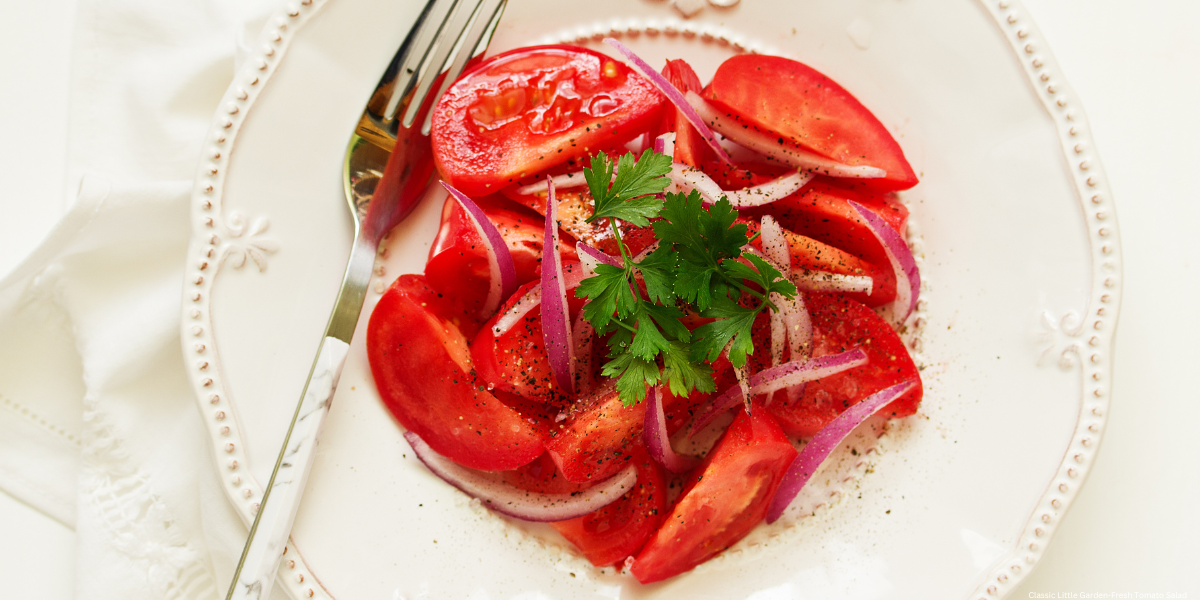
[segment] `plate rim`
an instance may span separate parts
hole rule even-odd
[[[1110,401],[1112,357],[1122,291],[1121,247],[1114,203],[1085,113],[1037,27],[1019,0],[968,0],[983,7],[1004,36],[1038,100],[1054,123],[1088,232],[1091,280],[1085,314],[1066,313],[1057,329],[1063,339],[1052,347],[1063,367],[1079,369],[1082,396],[1075,428],[1058,468],[1024,524],[1015,546],[1007,549],[967,598],[987,599],[1007,596],[1034,570],[1090,472],[1107,424]],[[233,147],[243,121],[287,53],[291,40],[330,0],[299,0],[276,10],[259,36],[256,53],[247,58],[224,94],[205,136],[205,155],[198,163],[190,204],[191,233],[181,315],[181,344],[194,396],[206,427],[214,469],[232,474],[222,478],[222,490],[245,524],[252,522],[263,487],[238,460],[246,461],[237,415],[225,396],[208,303],[213,283],[232,247],[242,248],[241,261],[254,257],[246,245],[228,241],[243,236],[245,224],[236,222],[233,214],[222,217],[223,186]],[[333,598],[290,542],[282,559],[281,571],[297,575],[279,581],[292,598]],[[743,49],[741,40],[717,24],[683,22],[683,32],[704,36]],[[596,31],[588,38],[629,31],[614,26],[611,32]]]

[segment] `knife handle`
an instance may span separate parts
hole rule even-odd
[[[280,564],[282,552],[288,540],[304,487],[315,457],[319,435],[324,424],[349,347],[347,343],[335,337],[329,336],[323,339],[294,421],[282,451],[278,468],[269,484],[269,494],[265,496],[255,521],[242,561],[240,573],[234,581],[228,598],[243,600],[266,598],[270,591]]]
[[[365,298],[377,249],[356,226],[354,243],[338,297],[330,316],[326,329],[270,478],[266,487],[226,599],[251,600],[269,597],[316,452],[318,442]]]

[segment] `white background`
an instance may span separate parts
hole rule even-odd
[[[1115,197],[1124,251],[1124,302],[1118,328],[1111,416],[1100,454],[1083,492],[1062,525],[1039,568],[1010,597],[1027,599],[1034,593],[1131,592],[1156,593],[1183,592],[1200,599],[1200,473],[1194,439],[1200,416],[1196,340],[1200,335],[1200,316],[1194,304],[1200,299],[1200,235],[1200,193],[1195,176],[1200,170],[1200,0],[1023,0],[1085,108]],[[69,55],[75,0],[2,1],[0,24],[0,278],[39,242],[63,211],[72,192],[65,185]],[[73,588],[74,532],[0,491],[0,598],[58,600],[88,593]]]

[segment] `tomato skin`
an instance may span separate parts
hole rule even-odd
[[[453,324],[443,320],[426,307],[437,294],[431,293],[422,276],[404,275],[397,279],[376,305],[368,325],[367,353],[377,388],[384,403],[402,426],[418,435],[439,453],[464,466],[485,470],[512,470],[533,460],[543,453],[542,435],[520,416],[475,382],[465,338]]]
[[[436,166],[444,179],[470,197],[495,192],[526,175],[542,171],[582,154],[628,141],[650,128],[656,121],[665,102],[651,84],[622,63],[593,50],[565,45],[527,47],[503,53],[482,62],[452,85],[434,108],[431,136]]]
[[[841,294],[805,294],[805,300],[811,315],[814,329],[813,358],[860,348],[867,353],[869,360],[867,364],[807,384],[804,395],[791,405],[777,401],[767,407],[789,435],[807,437],[814,435],[846,409],[873,393],[911,378],[919,381],[916,388],[890,404],[879,413],[901,418],[916,412],[923,394],[920,374],[903,342],[886,322],[867,307]]]
[[[842,163],[854,166],[867,165],[886,170],[887,177],[864,181],[874,189],[882,191],[904,190],[913,187],[918,181],[901,148],[883,124],[850,93],[833,80],[802,63],[787,58],[750,54],[732,56],[719,66],[704,96],[759,128],[776,134],[795,144]]]
[[[651,457],[640,443],[633,445],[632,462],[637,468],[637,486],[618,500],[588,515],[550,524],[565,538],[577,547],[593,565],[600,567],[618,564],[638,552],[661,523],[666,513],[667,480],[662,469]]]
[[[660,528],[636,557],[631,572],[643,584],[662,580],[690,570],[740,540],[762,520],[784,473],[798,454],[779,426],[762,406],[756,406],[751,416],[741,409],[738,415],[700,467],[690,476],[682,494]]]
[[[854,201],[873,211],[902,236],[905,234],[908,215],[907,207],[891,196],[853,191],[834,184],[823,178],[818,178],[796,193],[765,206],[743,210],[742,214],[750,218],[760,218],[765,214],[772,214],[784,228],[793,232],[819,241],[859,257],[881,268],[890,269],[890,263],[882,246],[849,202]]]
[[[462,328],[469,336],[479,324],[478,313],[487,296],[490,275],[486,248],[465,210],[451,197],[447,197],[443,207],[441,223],[430,249],[425,271],[429,285],[459,305],[464,313],[475,317],[474,326]],[[481,197],[476,202],[499,231],[504,239],[514,262],[518,286],[539,277],[544,237],[544,219],[532,212],[498,197]],[[563,241],[558,248],[564,261],[578,260],[574,246]]]

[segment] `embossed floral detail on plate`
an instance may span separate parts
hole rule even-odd
[[[1073,310],[1065,313],[1062,317],[1057,319],[1048,311],[1044,311],[1041,316],[1042,332],[1038,334],[1038,340],[1042,348],[1037,361],[1038,366],[1044,366],[1057,352],[1059,366],[1064,369],[1073,368],[1082,354],[1082,345],[1081,338],[1084,327],[1084,320],[1081,314]]]
[[[220,250],[222,262],[228,259],[234,268],[242,268],[246,263],[248,258],[254,262],[260,272],[265,271],[267,264],[265,255],[279,251],[278,242],[262,235],[269,229],[270,222],[266,217],[260,216],[254,220],[252,224],[248,224],[245,215],[240,211],[232,211],[222,225],[225,241]]]

